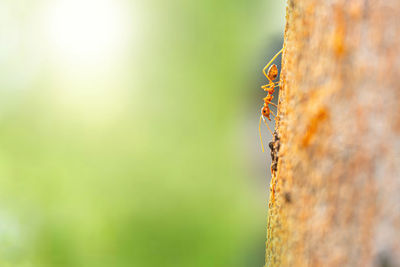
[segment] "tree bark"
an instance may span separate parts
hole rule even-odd
[[[276,137],[272,151],[277,157],[277,169],[273,173],[270,188],[266,250],[266,266],[400,266],[400,0],[288,0],[279,100],[278,116],[276,120]]]

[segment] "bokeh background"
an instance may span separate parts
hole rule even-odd
[[[258,120],[264,94],[260,88],[265,81],[261,73],[262,66],[281,48],[284,25],[285,2],[262,0],[144,1],[126,0],[1,0],[0,5],[0,266],[259,266],[263,266],[268,185],[269,152],[262,154],[258,134]],[[271,139],[267,129],[263,128],[264,145]]]

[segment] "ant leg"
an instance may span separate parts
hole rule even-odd
[[[279,107],[274,103],[270,102],[269,104],[270,104],[276,107],[277,108]]]
[[[280,85],[280,81],[274,83],[274,87],[279,87]]]
[[[270,84],[263,85],[260,87],[266,91],[271,88],[279,87],[280,86],[280,82],[275,82],[274,84],[273,82],[273,85]]]
[[[280,85],[280,83],[278,80],[277,82],[273,82],[275,88],[276,87]],[[262,86],[265,87],[272,86],[271,83],[269,83],[267,84]]]
[[[276,118],[276,116],[270,109],[270,113]]]
[[[270,94],[273,94],[274,93],[276,88],[280,87],[280,85],[278,84],[272,85],[269,84],[261,86],[262,89]]]

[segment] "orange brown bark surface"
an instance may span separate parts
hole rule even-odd
[[[400,266],[400,1],[396,0],[288,0],[284,47],[282,60],[281,83],[276,131],[279,138],[278,164],[271,181],[268,217],[266,251],[266,266]]]

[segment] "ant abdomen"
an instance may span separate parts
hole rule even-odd
[[[274,64],[270,66],[267,72],[267,75],[269,79],[274,80],[277,78],[278,74],[278,70],[277,65]]]

